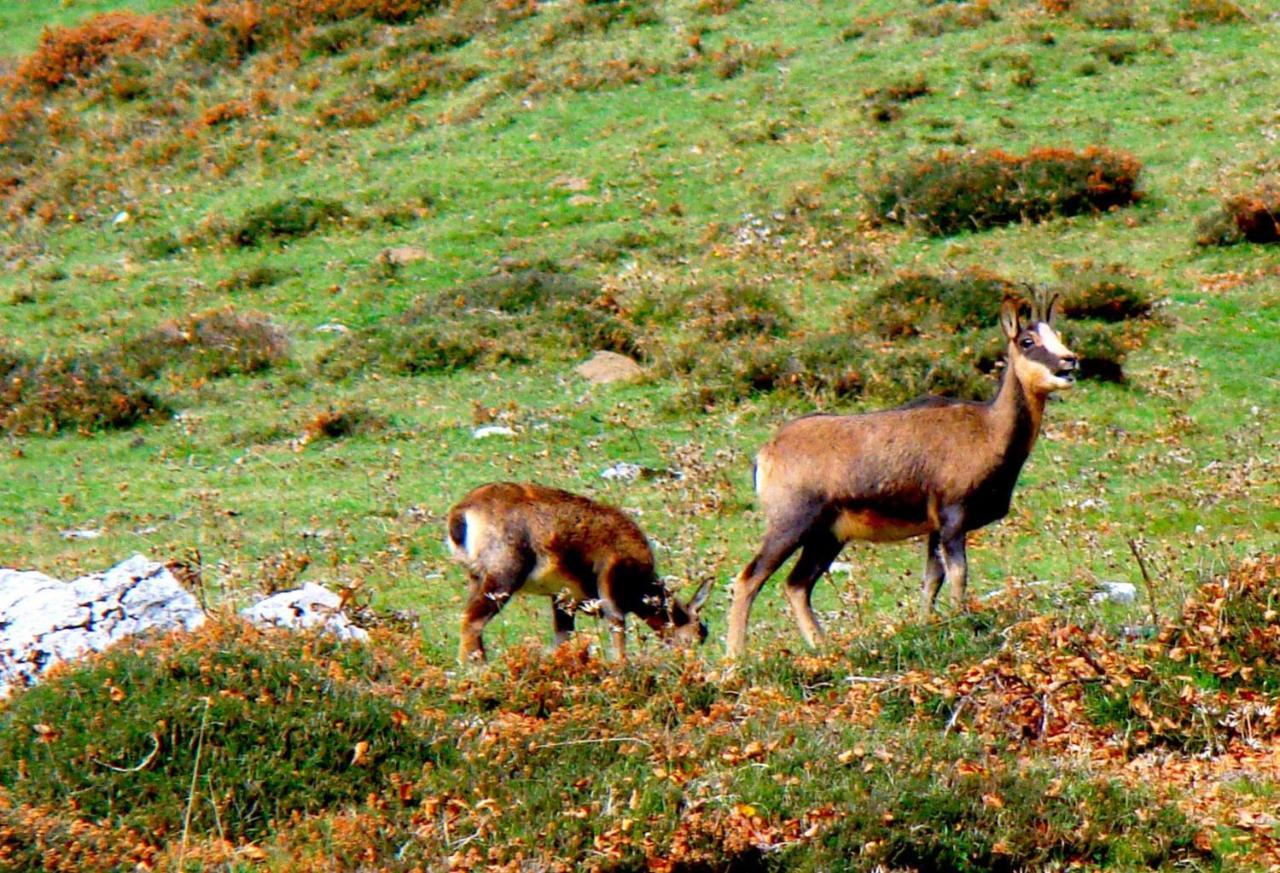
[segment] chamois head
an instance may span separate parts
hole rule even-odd
[[[1022,313],[1021,301],[1013,297],[1006,297],[1002,306],[1000,322],[1008,341],[1008,363],[1011,373],[1031,392],[1041,395],[1070,387],[1074,384],[1079,364],[1078,356],[1068,349],[1052,326],[1058,299],[1056,294],[1046,299],[1043,294],[1036,294],[1028,312]]]
[[[667,612],[662,623],[653,627],[663,640],[683,647],[692,647],[703,643],[709,634],[706,623],[700,619],[700,611],[710,596],[714,582],[714,578],[709,578],[703,582],[687,605],[683,605],[673,596],[669,598]]]

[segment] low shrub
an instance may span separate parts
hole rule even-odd
[[[17,68],[16,81],[19,87],[26,87],[38,92],[53,91],[69,83],[82,79],[112,58],[128,56],[160,45],[170,28],[165,21],[155,16],[119,11],[97,15],[76,26],[45,29],[37,47]]]
[[[0,347],[0,432],[15,434],[39,433],[50,434],[65,430],[85,432],[127,428],[169,412],[167,406],[157,397],[137,384],[118,367],[87,356],[50,354],[34,361]]]
[[[722,342],[746,336],[781,336],[788,330],[791,324],[790,314],[767,287],[758,284],[734,285],[719,284],[703,289],[694,289],[687,298],[677,304],[686,322],[702,339],[713,342]]]
[[[463,284],[450,291],[439,300],[424,301],[425,305],[408,310],[401,319],[406,323],[415,323],[425,318],[433,318],[439,316],[439,303],[451,303],[457,309],[489,310],[509,314],[521,314],[562,302],[588,302],[596,292],[596,286],[574,275],[561,272],[554,265],[544,264],[501,271]]]
[[[701,340],[693,340],[679,349],[669,365],[684,381],[673,402],[680,409],[703,409],[727,402],[736,402],[754,395],[783,391],[832,399],[856,396],[862,391],[865,381],[864,370],[867,354],[859,337],[838,331],[784,339],[755,335],[710,345]]]
[[[922,334],[949,334],[969,329],[990,327],[997,323],[1001,302],[1006,295],[1017,294],[1019,289],[1014,283],[988,272],[977,269],[943,274],[915,271],[904,272],[874,291],[867,311],[847,312],[848,319],[853,322],[866,321],[878,335],[891,339],[916,336]]]
[[[1174,26],[1183,29],[1193,29],[1201,25],[1229,24],[1248,21],[1249,17],[1240,6],[1230,0],[1183,0],[1173,14]]]
[[[371,411],[363,404],[331,406],[307,417],[302,426],[302,441],[306,443],[324,439],[340,439],[355,435],[375,433],[385,430],[388,425],[387,419]]]
[[[1225,199],[1219,209],[1202,218],[1196,223],[1195,242],[1202,246],[1226,246],[1243,242],[1266,243],[1280,242],[1280,184],[1270,183],[1253,191],[1234,195]]]
[[[1129,351],[1124,331],[1117,326],[1093,320],[1082,320],[1068,323],[1062,330],[1064,340],[1079,359],[1079,378],[1099,381],[1124,382],[1123,364]]]
[[[521,349],[512,347],[509,335],[506,342],[498,342],[510,326],[491,317],[450,318],[441,323],[401,324],[389,321],[347,335],[317,356],[316,365],[319,373],[329,379],[341,380],[368,370],[413,375],[450,372],[500,360],[523,360]]]
[[[994,392],[995,385],[977,367],[977,356],[956,342],[941,342],[930,339],[920,339],[898,344],[868,362],[865,394],[886,403],[897,404],[928,396],[939,396],[968,400],[988,399]]]
[[[49,679],[22,694],[0,714],[0,759],[14,763],[0,774],[10,803],[76,808],[76,816],[108,826],[134,828],[152,840],[166,841],[183,832],[217,834],[236,842],[265,835],[294,816],[362,802],[372,793],[392,790],[394,779],[414,780],[425,764],[450,766],[455,757],[452,743],[440,743],[392,693],[377,693],[366,682],[358,687],[344,677],[375,677],[384,669],[370,649],[303,635],[265,635],[239,625],[214,625],[183,644],[158,644],[138,652],[121,645],[90,664]],[[188,804],[196,771],[201,802]],[[357,746],[368,750],[362,761],[352,756]]]
[[[216,284],[219,290],[234,292],[249,291],[272,286],[293,275],[291,270],[274,267],[269,264],[262,263],[253,266],[236,270]]]
[[[1081,17],[1088,26],[1101,30],[1128,30],[1136,27],[1137,21],[1131,4],[1125,0],[1081,0],[1079,11]]]
[[[1273,742],[1280,733],[1280,711],[1273,704],[1280,687],[1280,628],[1276,621],[1280,558],[1273,555],[1241,561],[1224,578],[1205,583],[1185,604],[1180,616],[1164,623],[1154,641],[1145,647],[1146,658],[1131,670],[1142,682],[1109,682],[1091,689],[1088,701],[1093,720],[1136,734],[1138,747],[1153,743],[1197,752],[1221,750],[1233,739]]]
[[[169,321],[124,343],[118,355],[120,366],[138,378],[153,379],[168,369],[180,369],[196,377],[219,378],[237,374],[253,374],[267,369],[288,358],[290,345],[286,332],[261,313],[238,312],[229,306]]]
[[[235,222],[225,229],[225,235],[229,242],[239,247],[255,247],[269,240],[293,238],[310,234],[323,226],[346,217],[349,211],[340,203],[329,199],[303,196],[287,198],[271,202],[249,210]]]
[[[1058,285],[1061,313],[1070,320],[1088,319],[1109,322],[1115,322],[1146,317],[1151,313],[1155,302],[1154,297],[1147,283],[1117,266],[1098,267],[1076,264],[1059,271],[1065,276]]]
[[[1021,221],[1039,221],[1054,216],[1068,216],[1132,204],[1138,199],[1137,180],[1142,165],[1133,156],[1097,146],[1078,152],[1067,149],[1036,149],[1020,157],[1001,151],[955,153],[942,152],[932,158],[914,161],[890,173],[870,196],[872,212],[882,220],[917,225],[932,235],[947,235],[966,230],[976,230]]]

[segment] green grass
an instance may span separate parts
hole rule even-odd
[[[47,100],[82,126],[53,148],[42,127],[12,150],[37,157],[4,205],[16,211],[0,230],[0,347],[32,360],[49,353],[101,361],[162,325],[210,312],[260,313],[289,334],[289,354],[265,370],[216,378],[188,361],[139,377],[178,416],[121,430],[5,435],[0,443],[0,562],[74,577],[141,551],[162,560],[200,553],[209,594],[238,605],[265,587],[281,554],[310,556],[303,580],[358,586],[376,610],[416,610],[428,663],[451,665],[465,580],[441,547],[446,509],[472,486],[495,479],[533,480],[589,494],[631,510],[654,541],[660,570],[689,587],[708,573],[726,584],[750,559],[764,527],[750,486],[752,456],[781,422],[817,408],[852,412],[881,405],[909,382],[882,362],[883,389],[841,392],[841,367],[878,353],[879,339],[826,335],[873,314],[882,289],[902,274],[966,275],[971,269],[1059,288],[1082,276],[1123,274],[1158,302],[1137,346],[1125,349],[1125,383],[1084,382],[1052,403],[1006,520],[971,538],[970,587],[979,597],[1014,583],[1045,582],[1037,609],[1116,626],[1146,623],[1150,604],[1093,607],[1085,595],[1100,580],[1141,581],[1126,541],[1138,537],[1155,575],[1156,611],[1170,617],[1193,587],[1245,555],[1275,551],[1280,539],[1276,411],[1280,406],[1280,247],[1197,248],[1194,225],[1231,194],[1259,188],[1272,172],[1277,27],[1263,3],[1243,3],[1248,20],[1189,29],[1173,26],[1182,0],[1145,3],[1129,31],[1098,30],[1083,12],[1047,15],[1036,2],[994,0],[995,18],[964,23],[949,3],[679,3],[541,4],[531,17],[481,19],[491,4],[463,3],[401,27],[349,20],[308,30],[295,60],[268,45],[239,65],[163,55],[138,72],[111,66]],[[937,237],[870,220],[870,194],[896,169],[941,151],[1093,147],[1131,153],[1141,162],[1140,199],[1133,207]],[[900,624],[889,648],[853,652],[842,670],[910,670],[949,657],[970,664],[1000,642],[985,629],[952,619],[941,642],[916,614],[923,547],[913,543],[848,548],[852,568],[818,584],[817,607],[832,629]],[[0,4],[0,52],[13,58],[35,46],[41,26],[79,22],[93,10],[170,4]],[[572,373],[592,347],[623,336],[651,371],[640,384],[591,387]],[[754,609],[751,651],[794,661],[804,651],[775,580]],[[546,604],[515,600],[486,631],[491,652],[551,639]],[[410,100],[374,88],[408,57],[439,59],[449,73]],[[768,367],[813,366],[783,391],[745,393],[737,371],[759,341]],[[502,303],[502,278],[531,270],[566,278],[566,298]],[[684,471],[684,478],[615,482],[598,475],[619,460]],[[379,423],[336,438],[313,439],[322,416],[346,408]],[[981,340],[924,337],[914,349],[972,361]],[[716,665],[729,592],[722,583],[708,607],[713,639],[700,657]],[[750,289],[751,311],[722,311],[715,289]],[[920,80],[929,90],[880,112],[882,94]],[[473,428],[489,421],[513,426],[518,436],[473,440]],[[391,266],[383,252],[398,245],[420,248],[423,258]],[[424,304],[450,316],[406,326],[405,313]],[[138,74],[151,86],[127,100],[111,88]],[[369,113],[344,129],[325,113],[335,106]],[[667,656],[641,631],[638,648],[662,665]],[[102,529],[96,540],[64,539],[63,530]],[[795,678],[783,693],[803,697],[811,683]]]

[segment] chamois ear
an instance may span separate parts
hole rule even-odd
[[[1018,334],[1020,329],[1018,312],[1019,302],[1017,298],[1011,297],[1005,297],[1000,311],[1000,324],[1007,338],[1012,341]]]
[[[686,608],[689,612],[696,616],[709,598],[714,586],[715,577],[710,577],[703,582],[690,601]]]

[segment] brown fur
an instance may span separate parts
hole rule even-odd
[[[801,553],[787,581],[786,592],[802,635],[815,646],[823,635],[810,606],[811,589],[849,539],[883,542],[928,535],[923,601],[929,612],[945,575],[954,607],[964,604],[966,581],[965,534],[1005,516],[1018,475],[1038,436],[1048,393],[1067,386],[1078,363],[1049,327],[1052,305],[1047,306],[1044,319],[1021,326],[1014,304],[1006,300],[1001,319],[1008,341],[1008,365],[998,394],[986,404],[930,396],[898,408],[855,416],[811,415],[785,424],[758,454],[755,478],[766,523],[765,543],[736,581],[728,637],[729,656],[743,653],[750,606],[766,580],[798,549]]]
[[[662,636],[684,642],[705,638],[705,628],[697,619],[697,609],[708,593],[705,584],[688,607],[671,597],[655,574],[653,554],[642,530],[620,510],[562,490],[535,485],[503,482],[480,486],[463,497],[448,513],[448,543],[454,558],[468,567],[473,582],[462,622],[460,653],[462,660],[484,657],[482,629],[514,593],[542,594],[550,597],[557,644],[565,641],[573,629],[575,612],[588,603],[596,602],[610,623],[616,657],[625,659],[625,615],[634,613]]]

